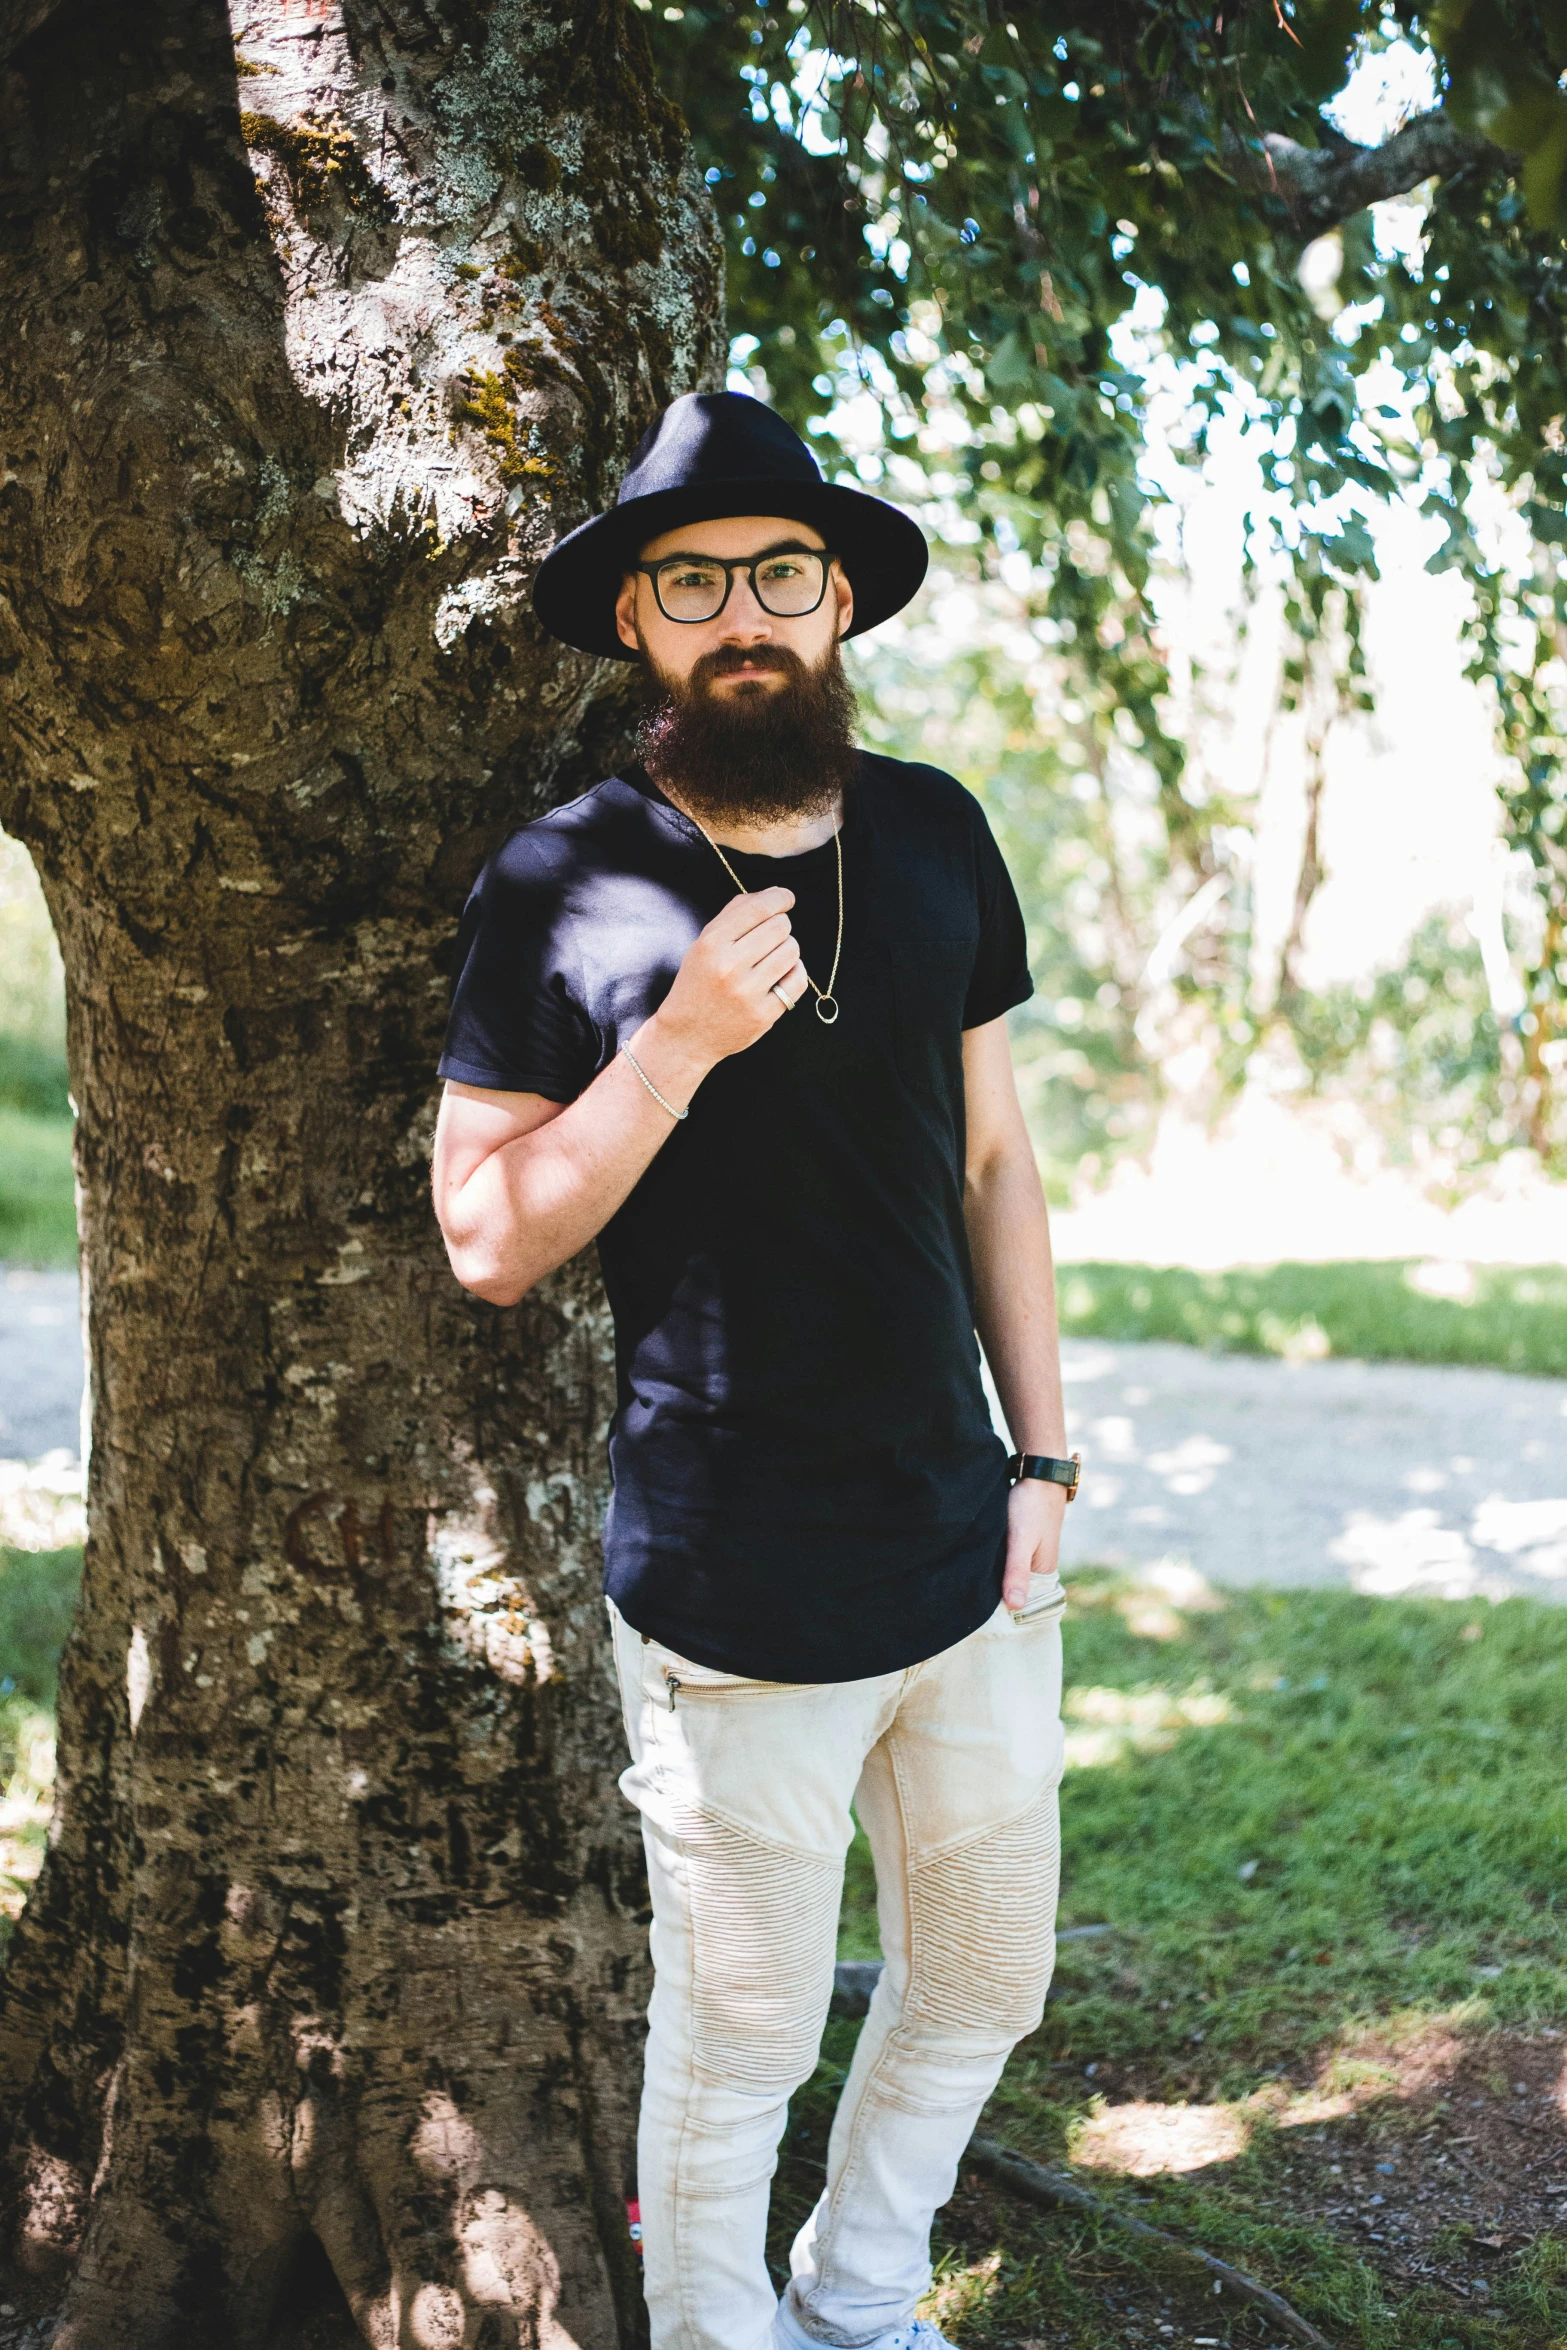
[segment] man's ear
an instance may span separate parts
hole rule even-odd
[[[635,619],[637,576],[628,572],[623,578],[615,609],[617,631],[623,644],[633,650],[639,649],[639,640]]]
[[[838,636],[840,640],[847,635],[853,619],[854,601],[852,588],[840,562],[834,559],[831,575],[837,602],[838,622]]]

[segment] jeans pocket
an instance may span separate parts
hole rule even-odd
[[[1066,1595],[1058,1572],[1031,1575],[1028,1592],[1021,1607],[1010,1612],[1014,1626],[1027,1627],[1059,1617],[1066,1608]]]
[[[658,1702],[674,1712],[679,1699],[716,1700],[748,1697],[799,1691],[810,1684],[765,1680],[695,1663],[650,1637],[646,1645],[647,1685]]]
[[[1068,1599],[1057,1572],[1046,1575],[1033,1575],[1021,1607],[1013,1611],[1000,1601],[993,1614],[980,1629],[982,1636],[1007,1641],[1032,1631],[1036,1627],[1057,1621],[1065,1610]]]

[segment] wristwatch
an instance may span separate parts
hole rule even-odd
[[[1075,1451],[1069,1459],[1029,1454],[1016,1454],[1010,1457],[1008,1464],[1009,1477],[1013,1483],[1026,1479],[1033,1479],[1061,1484],[1065,1489],[1068,1504],[1076,1498],[1081,1472],[1081,1453]]]

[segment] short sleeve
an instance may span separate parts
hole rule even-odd
[[[980,938],[963,1013],[964,1030],[983,1026],[1031,997],[1034,984],[1029,970],[1026,928],[1015,888],[979,802],[971,800],[980,919]]]
[[[527,828],[515,835],[485,865],[466,904],[459,933],[453,994],[439,1071],[440,1078],[496,1090],[533,1092],[560,1103],[574,1100],[594,1078],[601,1058],[600,1040],[584,1005],[564,883],[538,838]]]

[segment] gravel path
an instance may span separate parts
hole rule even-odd
[[[1084,1491],[1067,1516],[1066,1560],[1138,1566],[1179,1585],[1193,1568],[1215,1584],[1346,1585],[1371,1593],[1501,1598],[1516,1592],[1567,1602],[1567,1383],[1480,1369],[1339,1361],[1298,1364],[1163,1345],[1077,1341],[1064,1345],[1071,1442],[1085,1453]],[[68,1490],[78,1443],[81,1361],[74,1276],[0,1271],[0,1528],[26,1540],[26,1523],[61,1525],[52,1497]]]
[[[0,1267],[0,1457],[31,1459],[63,1447],[74,1455],[78,1448],[82,1369],[76,1275],[68,1272],[43,1272]]]
[[[1063,1347],[1071,1440],[1086,1456],[1082,1494],[1067,1515],[1066,1559],[1195,1568],[1215,1584],[1346,1585],[1369,1593],[1502,1598],[1514,1593],[1567,1602],[1567,1381],[1521,1377],[1489,1369],[1343,1361],[1294,1364],[1165,1344],[1070,1341]]]

